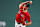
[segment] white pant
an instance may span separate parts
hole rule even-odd
[[[15,27],[21,27],[19,26],[23,27],[27,27],[24,25],[20,24],[19,25],[15,19]]]

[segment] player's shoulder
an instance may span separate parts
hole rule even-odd
[[[20,6],[19,9],[23,9],[23,6]]]

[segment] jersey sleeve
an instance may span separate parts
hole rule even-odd
[[[29,23],[31,20],[31,18],[29,12],[27,12],[27,18],[26,18]]]
[[[19,9],[20,12],[24,11],[23,10],[23,6],[20,6]]]
[[[27,18],[27,21],[30,22],[32,20],[29,18]]]
[[[30,22],[31,20],[30,16],[31,15],[27,16],[27,21]]]
[[[23,9],[23,6],[20,6],[19,9]]]

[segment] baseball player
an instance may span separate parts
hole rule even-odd
[[[25,2],[21,2],[23,3],[19,4],[19,11],[17,13],[15,23],[15,27],[25,27],[29,25],[31,25],[31,20],[29,12],[26,10],[29,9],[30,4],[32,4],[32,1],[27,1]],[[26,23],[26,19],[28,22],[29,23]]]

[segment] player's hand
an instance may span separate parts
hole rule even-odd
[[[28,24],[24,24],[27,26],[28,26]]]
[[[25,24],[27,26],[30,24]]]
[[[31,25],[31,21],[25,24],[26,26]]]
[[[29,1],[30,4],[32,4],[32,1]]]

